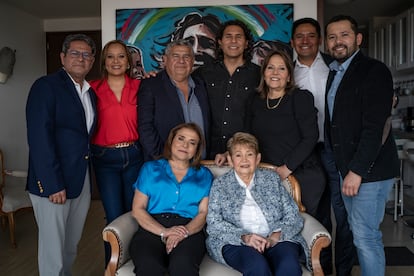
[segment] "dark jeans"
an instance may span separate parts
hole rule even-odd
[[[331,206],[331,195],[330,186],[327,182],[318,206],[317,212],[315,217],[326,229],[332,236]],[[332,243],[327,247],[322,249],[320,256],[320,262],[325,275],[333,274],[333,260]],[[316,146],[316,151],[321,161],[325,173],[325,177],[328,178],[325,167],[322,162],[324,147],[324,142],[319,142]]]
[[[225,245],[222,250],[223,256],[227,264],[240,272],[245,276],[269,276],[273,275],[294,276],[299,276],[303,274],[300,265],[301,259],[304,259],[304,252],[300,245],[292,242],[285,241],[277,244],[271,248],[265,250],[263,254],[260,253],[252,247],[245,245]]]
[[[110,148],[93,145],[91,147],[93,165],[97,184],[105,212],[107,225],[119,216],[131,210],[134,193],[133,186],[137,179],[139,171],[143,163],[142,151],[139,142],[124,148]],[[108,243],[105,243],[105,260],[107,265],[110,255],[110,248]]]
[[[167,274],[171,276],[199,276],[199,267],[206,252],[205,241],[205,235],[203,230],[184,239],[172,250],[170,254],[167,254],[165,245],[161,240],[160,236],[147,231],[140,227],[133,237],[129,249],[130,255],[135,267],[134,271],[136,275],[143,276],[164,276]],[[153,215],[154,219],[167,228],[176,225],[185,225],[192,219],[184,218],[174,214],[162,214],[158,215]]]
[[[353,241],[353,236],[348,223],[347,214],[342,197],[342,193],[340,187],[340,183],[339,174],[334,159],[333,153],[328,145],[321,152],[321,159],[328,176],[328,181],[331,194],[331,202],[335,217],[336,223],[335,252],[335,261],[336,275],[341,276],[346,276],[351,275],[351,271],[356,259],[356,250]]]

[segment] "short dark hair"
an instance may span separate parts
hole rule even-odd
[[[312,18],[306,17],[307,18],[302,18],[297,20],[293,22],[291,36],[292,40],[294,37],[295,32],[298,27],[303,24],[310,24],[315,28],[317,33],[320,38],[321,36],[321,27],[318,21]]]
[[[76,41],[83,41],[85,42],[91,47],[92,51],[92,55],[95,55],[96,53],[96,45],[93,39],[90,37],[84,34],[70,34],[65,37],[62,47],[62,53],[66,54],[70,47],[71,42]]]
[[[250,61],[252,57],[253,39],[253,37],[250,30],[245,23],[239,20],[231,20],[224,22],[218,32],[216,38],[217,43],[216,44],[216,57],[219,61],[224,59],[224,55],[222,50],[219,45],[218,40],[222,40],[225,29],[230,26],[239,26],[243,31],[246,39],[248,43],[248,45],[246,49],[244,49],[243,56],[243,57],[246,61]]]
[[[100,62],[100,69],[102,76],[103,77],[107,77],[108,73],[106,69],[105,62],[105,60],[108,54],[108,48],[112,45],[117,44],[121,45],[124,49],[126,53],[128,61],[129,68],[126,70],[126,74],[131,77],[132,59],[132,58],[127,46],[126,45],[123,41],[119,40],[112,40],[108,42],[107,42],[103,49],[101,53]]]
[[[278,49],[271,52],[267,55],[261,67],[261,79],[259,85],[257,89],[261,98],[266,98],[269,91],[269,89],[264,79],[264,72],[269,63],[270,59],[274,56],[278,55],[282,58],[287,68],[289,74],[290,80],[287,84],[286,87],[285,91],[286,93],[290,93],[296,86],[294,76],[294,67],[292,59],[285,51],[281,50]]]
[[[327,33],[327,29],[328,25],[335,22],[344,21],[349,21],[351,25],[351,29],[353,30],[355,34],[358,34],[359,32],[358,28],[358,24],[357,22],[352,16],[340,14],[333,17],[329,20],[325,26],[325,31],[324,29],[325,36],[326,38]]]
[[[199,143],[198,143],[196,152],[194,156],[190,161],[190,165],[191,167],[195,167],[196,169],[200,168],[200,162],[202,158],[202,154],[205,148],[206,142],[203,133],[201,129],[197,124],[193,123],[182,123],[170,130],[168,137],[165,143],[164,148],[163,156],[166,160],[171,158],[171,148],[173,140],[175,137],[178,131],[185,128],[188,129],[192,130],[196,132],[199,138]]]

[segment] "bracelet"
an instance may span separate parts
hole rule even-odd
[[[161,241],[164,243],[166,243],[166,238],[164,236],[164,232],[161,232],[160,235]]]

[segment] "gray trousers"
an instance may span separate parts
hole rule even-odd
[[[89,170],[87,170],[84,185],[81,194],[76,198],[66,200],[65,204],[55,204],[49,201],[48,197],[40,197],[29,193],[31,199],[39,231],[38,240],[38,254],[39,276],[71,276],[72,265],[75,259],[77,252],[77,246],[82,234],[84,225],[91,201]]]

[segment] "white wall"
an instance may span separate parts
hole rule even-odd
[[[16,61],[13,74],[5,84],[0,84],[0,146],[5,156],[7,168],[14,169],[27,169],[28,149],[26,139],[25,106],[27,96],[31,85],[35,79],[46,73],[45,36],[43,32],[43,21],[6,4],[0,2],[0,48],[7,46],[16,50]]]
[[[44,19],[44,32],[54,32],[77,31],[92,31],[101,29],[101,19],[94,17],[89,17],[85,18],[73,18],[51,19]]]
[[[102,29],[102,42],[104,43],[115,38],[115,9],[120,8],[131,8],[150,7],[223,5],[223,1],[215,0],[200,0],[196,1],[182,0],[173,1],[169,0],[142,0],[138,1],[124,0],[101,0],[101,9],[102,20],[98,18],[74,18],[42,20],[6,4],[0,2],[0,32],[1,36],[0,47],[6,46],[16,49],[16,56],[17,60],[14,69],[14,73],[5,84],[0,84],[0,147],[4,152],[8,168],[17,169],[27,169],[28,149],[26,139],[25,106],[29,89],[34,80],[46,73],[45,32],[81,30],[97,30]],[[258,1],[250,0],[226,0],[225,5],[249,4],[294,3],[294,19],[305,17],[317,18],[317,0],[262,0]]]
[[[102,45],[111,40],[116,38],[115,21],[116,23],[115,13],[116,9],[146,8],[161,7],[199,6],[224,5],[235,5],[239,4],[243,5],[250,4],[262,4],[285,3],[294,3],[294,19],[305,17],[317,18],[317,0],[261,0],[257,1],[251,0],[229,0],[225,1],[215,0],[179,0],[175,1],[167,0],[142,0],[138,1],[124,0],[101,0],[101,4],[102,12],[101,10],[102,24]]]
[[[6,167],[10,169],[17,169],[26,170],[28,163],[28,150],[26,132],[25,110],[26,100],[32,83],[38,78],[46,74],[46,37],[45,32],[100,30],[101,26],[100,18],[77,18],[49,19],[45,20],[36,17],[7,4],[0,2],[0,31],[1,37],[0,44],[0,48],[7,46],[16,50],[16,61],[13,74],[5,84],[0,84],[0,147],[5,155]]]

